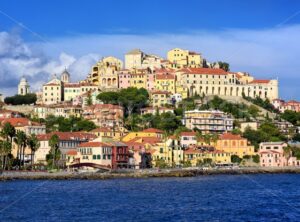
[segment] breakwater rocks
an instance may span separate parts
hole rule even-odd
[[[79,179],[83,180],[88,179],[92,180],[99,179],[108,179],[131,178],[150,178],[173,177],[192,177],[204,175],[211,175],[226,174],[230,175],[253,174],[261,174],[300,173],[300,168],[292,168],[249,168],[227,169],[186,169],[167,169],[159,170],[155,169],[147,170],[123,170],[107,172],[69,172],[65,171],[52,173],[48,172],[19,171],[4,171],[0,176],[0,181],[15,180],[68,180]]]

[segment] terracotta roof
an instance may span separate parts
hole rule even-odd
[[[223,140],[240,140],[245,139],[240,136],[241,135],[237,135],[230,133],[224,133],[218,137],[220,138],[218,139]]]
[[[153,91],[151,92],[152,96],[154,94],[167,94],[167,95],[171,94],[171,93],[167,91],[163,91],[157,90],[158,91]]]
[[[84,140],[91,140],[97,138],[97,136],[91,133],[77,132],[52,132],[45,134],[37,135],[37,137],[40,141],[49,140],[52,136],[56,134],[59,138],[61,140],[79,140],[77,139]]]
[[[225,70],[221,69],[205,68],[185,68],[180,70],[178,70],[185,73],[186,74],[205,74],[222,75],[227,75],[227,72]]]
[[[2,126],[3,125],[8,122],[13,126],[16,127],[33,126],[41,126],[41,124],[37,122],[30,121],[29,119],[25,118],[6,118],[1,121]]]
[[[81,147],[98,147],[107,146],[111,146],[110,144],[101,142],[85,142],[87,143],[82,143],[78,146]]]
[[[184,136],[196,136],[196,132],[181,132],[181,134],[179,135]]]
[[[145,129],[141,132],[155,133],[163,133],[164,131],[158,129],[152,128],[147,128],[149,129]]]
[[[171,74],[167,74],[169,73],[165,74],[156,74],[156,79],[161,80],[171,79],[175,79],[175,75]]]
[[[267,84],[271,81],[269,80],[254,80],[250,82],[248,83],[250,84]]]
[[[75,150],[69,150],[69,152],[68,150],[66,154],[72,156],[76,156],[77,155],[77,151]]]

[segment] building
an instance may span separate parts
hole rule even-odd
[[[20,117],[18,118],[8,118],[1,120],[1,128],[3,127],[5,123],[10,123],[16,130],[17,131],[19,130],[24,132],[28,135],[29,135],[33,134],[38,135],[46,133],[46,126],[40,123],[32,121],[26,118]]]
[[[197,129],[204,133],[221,133],[229,131],[232,131],[233,127],[233,118],[221,111],[217,110],[193,110],[189,111],[184,111],[183,123],[186,127],[192,130],[196,128]]]
[[[190,67],[192,68],[196,68],[203,67],[203,59],[199,53],[193,52],[188,50],[184,50],[179,48],[176,48],[169,51],[168,51],[167,55],[167,59],[172,63],[171,67],[174,68],[178,69]]]
[[[18,95],[26,95],[26,94],[30,93],[30,86],[25,77],[22,77],[18,86]]]
[[[166,91],[172,93],[170,94],[175,94],[176,90],[175,88],[176,76],[173,74],[168,72],[165,72],[161,73],[156,73],[155,84],[155,90],[160,91]]]
[[[213,147],[209,146],[191,146],[184,150],[184,162],[190,162],[191,166],[196,167],[194,166],[199,166],[207,164],[226,164],[231,163],[231,154],[223,151],[217,150]]]
[[[123,67],[123,62],[115,57],[109,56],[110,57],[105,57],[103,58],[93,66],[91,72],[87,78],[88,82],[92,83],[98,86],[102,90],[114,90],[118,88],[118,73]]]
[[[128,142],[134,140],[132,139],[145,138],[158,138],[159,140],[163,138],[163,133],[165,133],[161,130],[153,128],[149,128],[142,131],[136,132],[130,132],[122,138],[123,143],[124,142]]]
[[[249,128],[253,130],[257,130],[259,126],[259,122],[242,122],[241,124],[240,122],[240,126],[241,132],[245,132],[246,129]]]
[[[177,74],[178,82],[175,88],[179,87],[186,88],[188,96],[199,95],[234,96],[242,97],[243,95],[245,96],[254,98],[259,97],[263,99],[267,99],[272,100],[278,98],[278,80],[259,80],[255,79],[247,74],[239,72],[240,73],[227,72],[222,69],[204,68],[183,68],[185,69],[178,70],[176,76]]]
[[[192,145],[197,145],[197,141],[196,132],[181,132],[180,137],[180,143],[183,148],[186,148]]]
[[[260,161],[260,165],[263,167],[281,167],[297,165],[299,166],[300,161],[295,158],[296,157],[291,157],[291,153],[284,150],[288,146],[287,143],[281,142],[262,142],[264,143],[260,143],[259,148]]]
[[[168,113],[166,112],[174,113],[174,108],[162,107],[145,107],[147,108],[142,108],[141,111],[141,115],[151,114],[154,115],[158,114],[161,115],[163,113]]]
[[[102,127],[108,127],[112,128],[117,127],[123,127],[124,109],[122,106],[109,104],[95,104],[97,105],[88,106],[84,107],[82,116],[86,119],[93,121],[97,126]]]
[[[286,102],[283,100],[279,99],[275,99],[272,101],[272,105],[282,113],[283,113],[287,110],[298,112],[300,112],[300,102],[293,100],[291,100]]]
[[[154,91],[150,92],[150,100],[153,107],[160,107],[164,106],[168,104],[171,104],[171,100],[170,97],[171,93],[167,91]]]
[[[125,69],[145,69],[149,68],[149,69],[153,70],[156,68],[161,68],[163,65],[164,64],[163,59],[155,55],[150,55],[146,54],[139,49],[135,49],[125,54]]]
[[[241,135],[237,135],[230,133],[223,133],[222,136],[221,134],[215,144],[216,149],[219,150],[223,151],[232,155],[236,155],[242,158],[247,155],[251,156],[256,154],[255,151],[254,146],[249,145],[249,143],[247,139],[240,136]]]
[[[68,72],[66,68],[65,69],[62,73],[61,76],[61,81],[64,83],[69,83],[70,81],[70,73]]]
[[[97,128],[89,132],[94,134],[98,137],[108,137],[116,140],[120,140],[126,133],[126,132],[119,130],[121,129],[117,129],[106,127],[99,127],[101,128]]]
[[[95,92],[93,91],[99,92],[98,87],[98,86],[92,83],[80,82],[82,83],[64,83],[64,101],[72,101],[77,97],[81,96],[87,93],[88,92]]]
[[[49,141],[53,135],[57,135],[59,139],[59,149],[61,153],[61,165],[64,165],[67,160],[67,153],[71,150],[76,150],[78,146],[82,143],[90,141],[96,138],[94,134],[78,132],[52,132],[46,134],[38,135],[37,137],[40,143],[40,147],[39,148],[35,153],[34,159],[34,163],[46,163],[46,157],[49,152],[51,149],[50,144],[49,146]]]
[[[47,83],[43,85],[42,94],[43,100],[43,104],[55,104],[59,103],[64,100],[64,87],[63,82],[56,77],[56,75],[54,75],[53,79]]]

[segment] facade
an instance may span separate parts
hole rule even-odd
[[[87,92],[98,91],[98,86],[94,84],[90,83],[86,83],[82,82],[83,83],[65,83],[64,86],[64,101],[73,101],[76,97],[81,96]]]
[[[142,108],[141,111],[141,115],[151,114],[154,115],[158,113],[160,116],[163,113],[168,113],[166,112],[174,113],[174,108],[162,107],[145,107],[147,108]]]
[[[200,54],[195,52],[178,48],[177,48],[170,50],[167,54],[167,58],[172,64],[172,68],[174,68],[178,69],[190,67],[192,68],[196,68],[203,67],[203,60]]]
[[[180,143],[183,148],[186,148],[192,145],[197,145],[197,143],[196,132],[182,132],[180,135]]]
[[[201,165],[211,161],[211,164],[226,164],[231,163],[231,154],[223,151],[217,150],[213,147],[201,146],[191,146],[184,150],[184,160],[185,162],[189,161],[193,167]]]
[[[118,129],[115,129],[107,127],[99,127],[101,128],[97,128],[89,132],[94,134],[98,137],[107,137],[112,138],[118,140],[120,140],[125,134],[126,133]]]
[[[163,131],[158,129],[153,128],[149,128],[139,132],[130,132],[122,138],[123,143],[124,142],[128,142],[134,139],[141,138],[155,138],[159,139],[159,140],[163,138]]]
[[[298,112],[300,112],[300,102],[293,100],[292,100],[285,102],[284,100],[278,99],[274,99],[272,102],[273,106],[277,109],[282,113],[283,113],[287,110]]]
[[[50,81],[47,83],[43,85],[43,91],[42,95],[43,99],[43,104],[55,104],[59,103],[64,100],[64,86],[62,82],[54,74],[54,78]]]
[[[260,165],[263,167],[281,167],[288,166],[288,158],[289,154],[284,153],[284,148],[288,146],[286,143],[282,142],[264,142],[259,145]]]
[[[86,119],[93,121],[97,126],[102,127],[108,127],[112,128],[117,127],[123,127],[124,110],[122,106],[109,104],[95,104],[97,105],[88,106],[84,107],[83,113],[82,116]]]
[[[156,74],[155,85],[155,90],[160,91],[166,91],[172,93],[170,94],[174,94],[176,91],[175,86],[176,76],[174,74],[170,73],[158,73]]]
[[[163,59],[155,55],[150,55],[146,54],[139,49],[135,49],[125,54],[125,68],[128,69],[145,69],[149,68],[149,69],[153,70],[156,68],[161,68],[163,64]]]
[[[235,135],[230,133],[225,133],[221,135],[220,135],[217,141],[216,142],[215,146],[217,150],[221,150],[232,155],[236,155],[242,158],[246,155],[250,155],[251,156],[256,154],[255,151],[254,146],[249,145],[249,144],[248,140],[244,138],[239,135]]]
[[[186,68],[177,71],[177,76],[180,75],[179,82],[177,83],[177,87],[182,87],[188,89],[188,96],[199,95],[207,95],[230,96],[235,96],[242,97],[243,95],[254,98],[259,97],[263,99],[267,99],[272,100],[278,98],[278,80],[257,80],[250,76],[244,73],[239,73],[227,72],[221,69],[203,68]]]
[[[24,78],[26,77],[22,77],[18,86],[18,95],[25,95],[29,93],[30,93],[30,86],[26,79]]]
[[[110,57],[105,57],[92,67],[91,73],[89,74],[88,79],[89,82],[98,86],[102,90],[113,90],[118,88],[118,73],[123,67],[123,62],[115,57],[109,56]]]
[[[161,107],[171,103],[170,97],[171,93],[167,91],[153,91],[151,92],[150,93],[150,100],[153,107]]]
[[[192,130],[196,128],[200,130],[201,132],[206,133],[221,133],[229,131],[232,131],[233,127],[233,119],[228,115],[221,111],[215,110],[193,110],[189,111],[185,111],[184,113],[183,122],[186,127]]]

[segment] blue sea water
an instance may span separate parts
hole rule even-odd
[[[300,221],[300,175],[292,174],[268,175],[226,175],[204,176],[189,178],[170,178],[136,179],[92,180],[76,180],[54,181],[43,180],[39,181],[9,181],[0,183],[0,221],[120,221],[281,221]]]

